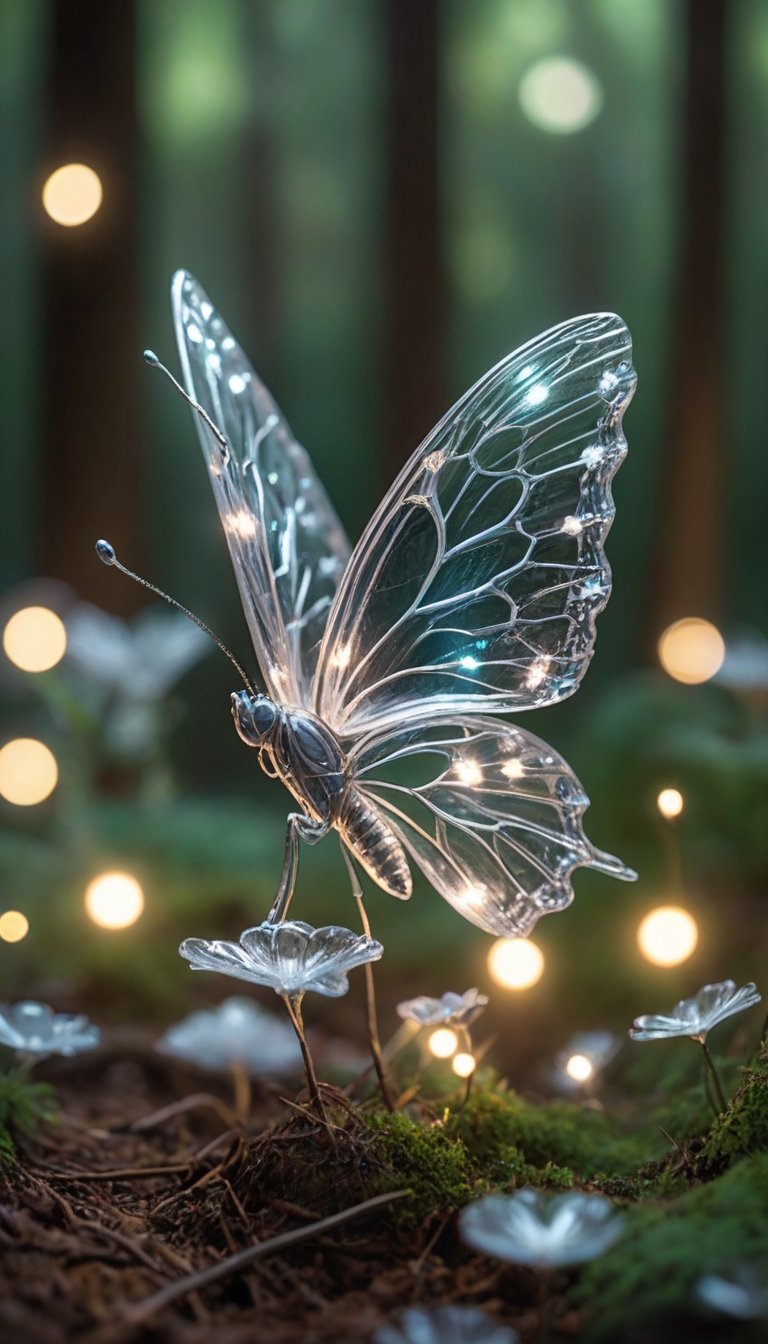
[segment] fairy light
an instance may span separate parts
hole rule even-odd
[[[246,509],[234,510],[225,517],[224,523],[225,529],[240,540],[246,541],[254,538],[257,531],[257,524],[255,519]]]
[[[585,1055],[577,1053],[569,1057],[565,1064],[565,1071],[569,1078],[578,1083],[584,1083],[590,1080],[594,1073],[594,1066],[591,1060]]]
[[[641,920],[637,932],[638,946],[645,958],[654,965],[665,967],[677,966],[689,958],[697,947],[699,935],[697,923],[693,916],[684,908],[675,906],[662,906],[652,910]]]
[[[430,1034],[428,1041],[428,1048],[434,1057],[440,1059],[447,1059],[455,1054],[458,1044],[458,1038],[456,1032],[449,1028],[438,1028]]]
[[[662,789],[659,793],[656,800],[659,812],[665,819],[670,820],[680,816],[684,808],[684,801],[682,793],[678,789],[670,787]]]
[[[6,623],[2,639],[3,649],[10,662],[23,671],[37,673],[48,671],[59,663],[66,650],[67,638],[65,625],[54,611],[39,605],[18,610]]]
[[[58,767],[54,755],[46,745],[36,739],[20,738],[6,743],[0,750],[0,794],[6,801],[18,806],[31,806],[41,803],[51,795],[58,781]]]
[[[480,783],[483,777],[481,768],[475,760],[468,759],[463,761],[458,762],[456,766],[456,773],[461,782],[469,786],[474,786]]]
[[[143,912],[145,902],[143,890],[136,878],[127,872],[109,871],[98,875],[87,885],[84,901],[86,912],[93,922],[102,928],[119,929],[128,927],[137,921]]]
[[[475,1058],[471,1053],[465,1052],[459,1052],[454,1056],[451,1065],[453,1071],[459,1078],[469,1078],[475,1071],[477,1066],[477,1062]]]
[[[346,669],[350,665],[352,654],[351,646],[347,645],[342,647],[335,652],[331,659],[332,665],[342,670]]]
[[[518,90],[518,100],[527,119],[541,129],[554,134],[572,134],[583,129],[596,119],[603,105],[603,91],[594,73],[582,63],[572,58],[560,56],[540,60],[531,65],[522,78]]]
[[[665,629],[658,641],[658,656],[662,667],[669,676],[683,684],[700,684],[712,678],[719,670],[725,658],[725,643],[719,630],[710,621],[691,617],[678,620]]]
[[[488,954],[487,964],[490,975],[497,984],[506,989],[522,990],[532,987],[540,980],[544,970],[544,956],[539,946],[527,938],[511,939],[502,938],[493,943]]]
[[[526,684],[529,689],[536,689],[545,681],[551,666],[551,659],[547,656],[542,655],[535,658],[531,664],[526,676]]]
[[[0,915],[0,939],[9,943],[16,943],[25,938],[29,930],[29,921],[23,913],[15,910],[9,910]]]
[[[65,227],[75,227],[84,224],[96,214],[102,202],[103,190],[101,181],[97,173],[90,166],[80,163],[68,163],[60,167],[49,176],[42,189],[42,203],[46,212],[53,221]]]
[[[501,766],[501,772],[508,780],[513,781],[522,778],[524,774],[524,766],[518,758],[512,757]]]

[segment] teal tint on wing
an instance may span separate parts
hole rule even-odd
[[[603,545],[614,515],[610,483],[627,450],[621,420],[635,387],[629,332],[618,317],[602,313],[568,321],[526,345],[485,375],[450,411],[405,466],[352,554],[330,616],[318,667],[315,703],[319,713],[343,738],[455,712],[509,712],[554,702],[572,693],[584,674],[594,646],[596,617],[610,596],[610,574]]]
[[[278,702],[309,705],[311,681],[327,616],[351,547],[305,450],[295,441],[285,420],[236,341],[198,283],[187,272],[179,271],[172,282],[172,301],[177,339],[185,384],[228,441],[225,451],[200,417],[196,423],[258,660],[270,695]]]

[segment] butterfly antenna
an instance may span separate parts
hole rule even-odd
[[[195,624],[208,636],[212,639],[233,665],[237,671],[244,685],[251,695],[256,695],[249,679],[238,661],[229,649],[204,621],[161,589],[128,568],[120,562],[112,545],[104,539],[95,542],[95,549],[98,556],[105,565],[116,568],[125,575],[161,598],[173,607],[181,612]]]
[[[221,448],[226,460],[229,456],[230,450],[229,445],[225,437],[206,411],[185,389],[165,365],[161,362],[156,354],[150,350],[145,350],[143,356],[145,361],[150,367],[155,368],[162,372],[179,394],[203,421],[215,437]]]

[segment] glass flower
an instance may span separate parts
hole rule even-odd
[[[606,1197],[575,1192],[548,1196],[532,1189],[525,1189],[510,1195],[496,1194],[487,1196],[467,1206],[462,1212],[459,1220],[460,1232],[466,1243],[481,1252],[509,1262],[540,1268],[565,1267],[592,1260],[609,1248],[622,1234],[624,1221]]]
[[[215,1007],[194,1012],[168,1029],[158,1043],[158,1049],[206,1068],[215,1069],[241,1065],[254,1075],[271,1076],[291,1075],[302,1068],[301,1054],[294,1030],[289,1024],[247,998],[230,997]]]
[[[7,1046],[21,1054],[42,1057],[54,1054],[69,1056],[94,1048],[100,1042],[100,1030],[84,1015],[57,1013],[48,1005],[33,1001],[21,1001],[11,1005],[0,1005],[0,1044]]]
[[[77,675],[79,684],[88,695],[94,714],[103,715],[107,738],[113,748],[126,756],[139,756],[154,745],[159,726],[160,703],[188,669],[207,653],[211,646],[203,632],[180,613],[160,607],[146,607],[129,623],[88,603],[76,605],[67,618],[67,648],[65,662]]]
[[[727,1018],[751,1007],[760,1002],[761,996],[754,983],[749,983],[738,990],[733,980],[726,981],[703,986],[695,996],[678,1002],[669,1014],[645,1015],[637,1018],[629,1033],[631,1038],[639,1041],[680,1037],[689,1037],[704,1043],[710,1030]]]
[[[477,1019],[489,1002],[488,997],[480,993],[477,988],[471,988],[462,995],[447,991],[440,999],[422,996],[397,1004],[397,1013],[401,1018],[414,1021],[420,1026],[453,1025],[468,1027]]]
[[[242,932],[238,943],[217,940],[185,939],[179,949],[180,955],[189,961],[193,970],[211,970],[240,979],[269,986],[284,998],[294,998],[309,990],[331,997],[340,997],[348,991],[348,971],[360,965],[380,959],[383,946],[374,939],[337,926],[328,926],[316,929],[306,922],[285,920],[277,923],[266,922]]]
[[[405,1311],[401,1317],[399,1327],[387,1326],[380,1328],[373,1337],[373,1344],[517,1344],[519,1336],[516,1331],[498,1324],[479,1309],[449,1306],[443,1306],[430,1310],[414,1308]]]
[[[697,1285],[697,1296],[704,1305],[723,1314],[742,1321],[768,1319],[768,1288],[762,1286],[756,1273],[747,1267],[742,1267],[728,1277],[717,1275],[708,1275],[702,1278]]]

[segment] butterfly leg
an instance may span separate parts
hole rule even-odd
[[[316,843],[324,837],[330,828],[329,824],[316,822],[302,813],[291,813],[288,818],[285,843],[283,867],[277,894],[267,917],[267,922],[273,923],[285,920],[295,888],[298,873],[299,853],[299,838],[310,844]]]
[[[378,1028],[378,1024],[374,977],[371,962],[365,964],[365,973],[368,1031],[370,1052],[384,1102],[390,1112],[395,1109],[386,1076],[383,1056]],[[363,893],[361,884],[351,856],[340,836],[339,842],[342,855],[347,868],[354,897],[358,906],[364,933],[367,937],[371,937],[371,929],[363,902]]]

